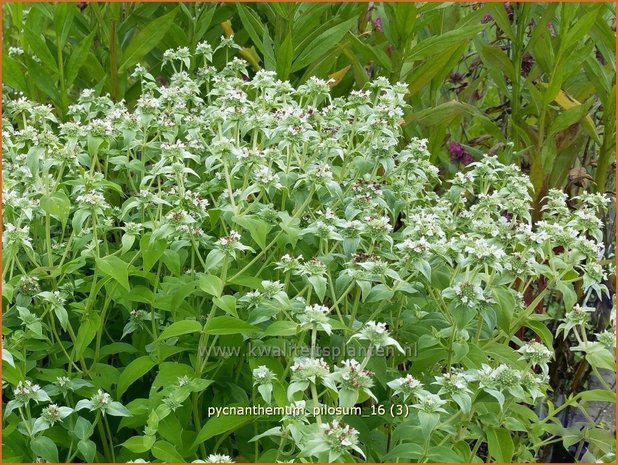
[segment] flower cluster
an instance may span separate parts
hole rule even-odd
[[[321,378],[325,376],[329,373],[329,367],[323,358],[316,359],[314,358],[297,358],[291,368],[293,381],[307,381],[316,382],[316,378]]]
[[[352,336],[353,339],[366,340],[373,346],[376,348],[382,348],[390,346],[395,346],[400,352],[404,353],[403,349],[397,341],[391,337],[389,332],[385,323],[377,323],[374,321],[368,321],[358,333]]]
[[[164,53],[162,71],[139,65],[128,81],[140,94],[134,102],[115,101],[98,90],[84,90],[60,121],[51,107],[3,94],[3,296],[6,312],[2,357],[12,368],[24,364],[33,381],[11,379],[5,415],[16,434],[41,434],[45,429],[73,428],[73,417],[107,422],[110,416],[130,416],[119,426],[135,436],[121,446],[112,437],[108,449],[139,454],[175,437],[175,420],[186,421],[187,398],[193,396],[193,420],[182,435],[201,437],[202,409],[251,399],[268,407],[302,406],[302,411],[284,415],[255,437],[278,441],[276,459],[351,461],[364,457],[360,444],[365,431],[344,425],[338,414],[309,415],[304,407],[346,407],[382,403],[385,392],[412,409],[411,425],[418,421],[429,441],[419,448],[429,453],[412,459],[432,460],[431,447],[457,437],[462,461],[478,460],[478,421],[535,423],[538,402],[549,390],[550,349],[540,342],[521,343],[521,333],[547,341],[545,328],[535,309],[547,304],[544,317],[563,318],[559,330],[588,360],[610,368],[616,332],[602,330],[588,340],[584,337],[595,302],[608,298],[613,247],[603,246],[607,196],[583,192],[573,197],[551,188],[539,206],[533,201],[531,180],[516,166],[503,164],[497,156],[471,154],[459,143],[447,147],[459,170],[447,180],[431,162],[427,139],[403,139],[402,117],[407,86],[379,77],[347,96],[337,97],[329,89],[337,83],[310,77],[295,87],[267,69],[256,70],[236,57],[221,65],[220,54],[253,53],[238,46],[230,35],[212,46],[202,41],[192,50],[182,47]],[[200,446],[201,463],[224,462],[253,453],[244,433],[218,439],[216,452],[239,454],[207,456]],[[229,343],[240,349],[288,350],[287,342],[303,354],[256,358],[241,364],[237,357],[213,357],[219,344]],[[534,452],[521,434],[517,451],[530,462]],[[367,440],[384,440],[382,430],[367,432]],[[137,374],[148,393],[136,398]],[[134,372],[121,365],[135,357]],[[91,460],[77,447],[78,459]],[[36,382],[57,378],[41,388]],[[389,31],[382,19],[375,27]],[[396,431],[398,419],[388,419]]]

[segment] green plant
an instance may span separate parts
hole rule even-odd
[[[333,95],[345,95],[379,76],[408,85],[404,138],[427,137],[433,162],[442,166],[451,177],[461,166],[461,161],[448,152],[449,143],[461,144],[472,158],[496,151],[503,162],[515,162],[529,172],[535,189],[535,218],[539,217],[543,197],[550,188],[568,189],[572,193],[591,182],[597,192],[613,191],[612,161],[615,157],[615,6],[609,3],[579,4],[538,3],[533,4],[347,3],[170,4],[89,3],[83,8],[70,3],[4,4],[5,19],[4,82],[36,101],[50,101],[65,114],[69,100],[83,89],[94,88],[99,96],[108,92],[115,101],[124,98],[131,107],[141,92],[126,73],[136,62],[146,63],[152,75],[165,82],[170,76],[160,65],[164,49],[186,46],[191,53],[201,39],[217,44],[221,35],[234,35],[242,57],[250,62],[253,71],[266,68],[297,86],[313,76],[332,79]],[[223,52],[213,59],[221,67],[227,58]]]
[[[426,139],[403,142],[401,122],[408,87],[379,77],[346,97],[332,98],[328,81],[312,78],[295,88],[264,69],[247,78],[250,64],[234,57],[236,42],[226,37],[216,46],[199,42],[193,55],[183,47],[164,52],[161,66],[171,75],[164,87],[141,64],[126,79],[142,91],[133,109],[87,90],[67,109],[67,121],[60,121],[52,107],[5,95],[3,122],[3,381],[9,386],[3,421],[3,460],[19,462],[46,461],[278,461],[534,461],[550,444],[577,445],[575,460],[609,462],[615,458],[615,437],[594,423],[563,427],[558,415],[570,407],[584,411],[590,401],[616,401],[610,388],[582,391],[555,405],[548,397],[548,371],[555,334],[589,363],[600,380],[599,368],[614,370],[615,329],[588,335],[590,306],[611,295],[605,283],[616,272],[608,260],[600,261],[606,196],[588,191],[570,199],[558,190],[549,190],[541,221],[532,224],[531,180],[516,167],[487,155],[445,182],[431,163]],[[213,56],[231,57],[220,70],[212,64]],[[552,314],[534,313],[541,301],[551,308]],[[547,327],[555,321],[564,323],[553,332]]]
[[[131,3],[44,3],[26,4],[17,2],[3,5],[5,16],[4,30],[8,44],[3,53],[3,82],[33,99],[51,101],[64,117],[69,104],[82,89],[91,88],[100,94],[109,93],[114,100],[125,98],[133,99],[140,89],[128,85],[127,72],[140,62],[160,62],[163,49],[181,44],[194,48],[210,28],[216,10],[213,5],[194,3],[185,4],[153,3],[147,4]]]

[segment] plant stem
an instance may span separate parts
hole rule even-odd
[[[114,101],[117,101],[119,97],[118,68],[117,43],[117,22],[114,18],[111,23],[110,34],[110,59],[111,91],[111,96]]]
[[[106,461],[110,461],[111,455],[109,448],[109,444],[104,426],[101,420],[101,415],[100,411],[98,411],[95,420],[101,441],[104,450],[104,454]]]
[[[112,461],[114,463],[116,462],[114,448],[113,442],[113,438],[107,417],[104,413],[102,416],[106,431],[108,436],[111,455]]]

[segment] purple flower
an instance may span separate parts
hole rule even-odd
[[[523,76],[528,76],[535,62],[535,61],[531,54],[527,53],[522,57],[521,70]]]
[[[462,81],[464,79],[464,75],[463,74],[456,71],[455,71],[450,74],[449,79],[454,83]]]
[[[383,30],[382,21],[381,17],[378,16],[375,20],[374,23],[374,28],[378,31],[382,32]]]
[[[462,157],[461,162],[464,165],[468,165],[474,162],[474,158],[473,157],[470,153],[467,152],[466,151]]]
[[[451,160],[455,162],[461,160],[462,157],[465,152],[465,150],[461,144],[455,143],[449,143],[448,148],[448,152],[449,150]]]
[[[505,3],[504,6],[506,12],[510,22],[512,22],[514,18],[514,10],[512,5],[510,4],[512,3]]]
[[[486,24],[492,21],[493,19],[493,18],[491,14],[485,14],[482,19],[481,22],[482,24]]]
[[[450,156],[450,158],[453,163],[460,162],[465,165],[467,165],[475,161],[470,153],[466,151],[466,150],[462,145],[458,143],[453,142],[448,144],[448,149]]]

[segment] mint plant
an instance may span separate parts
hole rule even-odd
[[[231,57],[221,70],[211,66],[212,53],[222,47],[232,57],[238,46],[229,38],[216,47],[200,43],[193,55],[185,47],[165,52],[163,63],[173,74],[163,86],[141,65],[131,75],[142,91],[134,108],[87,90],[68,109],[68,119],[62,122],[51,109],[5,90],[3,125],[3,386],[6,400],[3,423],[4,460],[19,462],[216,462],[249,461],[413,462],[534,461],[549,444],[575,445],[577,461],[612,461],[615,457],[615,437],[591,418],[584,424],[564,425],[560,414],[571,407],[585,413],[589,401],[616,401],[611,386],[581,392],[558,403],[551,400],[548,371],[556,335],[592,367],[592,375],[605,383],[601,370],[615,370],[615,328],[594,335],[587,331],[593,306],[611,295],[604,282],[616,273],[602,246],[602,218],[609,201],[604,195],[584,192],[572,199],[553,189],[547,196],[542,220],[532,223],[531,181],[517,168],[487,155],[447,181],[431,163],[426,139],[400,144],[405,87],[380,78],[345,97],[332,98],[328,81],[311,78],[296,88],[266,70],[250,74],[245,61]],[[541,302],[548,313],[536,313]]]

